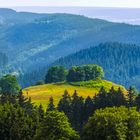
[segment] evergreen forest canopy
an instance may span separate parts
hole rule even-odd
[[[118,43],[117,42],[115,43],[106,43],[91,47],[89,49],[85,49],[71,55],[61,58],[50,65],[49,66],[29,74],[25,75],[25,77],[21,77],[23,81],[29,81],[29,83],[36,83],[33,81],[37,81],[43,79],[49,67],[58,65],[59,66],[64,66],[68,69],[75,65],[77,66],[81,65],[90,64],[96,64],[100,66],[104,69],[105,75],[105,79],[109,80],[115,82],[113,83],[121,84],[126,87],[128,87],[131,85],[135,86],[136,88],[140,89],[139,78],[140,72],[139,74],[140,69],[139,65],[140,61],[140,47],[135,45]],[[35,76],[38,75],[37,77]]]
[[[128,90],[128,94],[124,94],[122,90],[119,87],[117,91],[112,87],[108,92],[102,87],[97,95],[93,97],[88,97],[85,99],[77,94],[76,90],[71,97],[66,89],[63,95],[60,100],[57,106],[55,106],[53,101],[53,97],[50,97],[50,101],[46,109],[43,109],[42,104],[38,107],[33,104],[30,98],[25,98],[21,90],[18,89],[18,92],[15,93],[14,89],[7,92],[1,92],[0,101],[0,135],[3,140],[39,140],[60,140],[64,139],[71,140],[102,140],[102,139],[106,140],[110,139],[119,140],[139,140],[140,136],[140,95],[135,88],[131,87]],[[15,77],[9,75],[0,79],[6,81],[5,88],[10,83],[12,78],[14,82],[10,88],[20,87],[19,86]]]
[[[0,93],[0,140],[140,140],[140,95],[136,89],[129,85],[134,85],[140,89],[140,65],[139,67],[140,61],[140,26],[134,26],[121,23],[113,23],[98,19],[91,19],[83,16],[66,14],[38,14],[22,12],[17,12],[10,9],[0,9]],[[77,90],[73,91],[72,97],[67,90],[65,90],[57,105],[54,104],[54,98],[50,97],[49,103],[45,109],[43,108],[42,104],[36,107],[29,95],[26,99],[20,85],[25,86],[36,83],[38,85],[46,83],[59,83],[64,82],[68,83],[83,82],[90,80],[102,79],[105,74],[105,78],[117,83],[125,85],[126,87],[130,86],[125,94],[121,88],[116,89],[112,88],[107,91],[104,86],[96,93],[94,97],[85,97],[79,96]]]
[[[140,83],[139,79],[140,75],[140,65],[139,67],[140,61],[140,47],[135,45],[126,44],[118,43],[104,43],[106,44],[101,44],[98,46],[94,46],[88,49],[82,50],[76,53],[65,57],[60,59],[53,63],[53,65],[61,65],[67,67],[65,68],[69,68],[74,65],[92,64],[96,64],[99,65],[104,69],[105,75],[105,79],[107,79],[116,83],[118,83],[128,87],[131,85],[133,85],[139,89],[140,89]]]

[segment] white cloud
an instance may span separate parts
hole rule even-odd
[[[13,6],[90,6],[107,7],[133,7],[140,8],[140,0],[0,0],[0,7],[6,6],[4,7]]]

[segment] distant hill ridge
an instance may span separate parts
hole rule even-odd
[[[118,42],[132,44],[140,45],[140,26],[128,25],[129,24],[114,23],[103,20],[98,19],[88,18],[83,16],[67,14],[39,14],[24,12],[16,12],[12,10],[6,9],[0,9],[0,17],[0,52],[5,53],[9,60],[8,62],[9,66],[10,72],[18,72],[23,77],[19,79],[23,86],[27,86],[27,80],[24,76],[36,70],[39,70],[49,65],[60,58],[64,57],[84,49],[97,45],[101,43],[110,42]],[[29,83],[31,84],[36,81],[30,82],[32,79],[28,78]],[[3,13],[8,13],[9,16],[4,15]],[[42,78],[36,75],[39,79]]]
[[[98,46],[94,46],[90,48],[83,50],[80,51],[76,53],[60,59],[53,63],[53,65],[62,65],[68,68],[74,65],[89,64],[97,64],[103,67],[103,68],[105,72],[105,78],[114,82],[119,83],[123,85],[129,87],[127,86],[133,85],[140,89],[140,79],[139,81],[140,75],[140,47],[135,45],[124,44],[118,43],[104,43],[106,44],[101,44]]]

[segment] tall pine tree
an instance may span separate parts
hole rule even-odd
[[[50,97],[48,107],[47,105],[47,109],[46,112],[55,110],[55,107],[53,97]]]

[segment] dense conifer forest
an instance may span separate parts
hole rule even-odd
[[[92,97],[88,96],[85,98],[79,96],[77,90],[73,91],[72,97],[67,90],[65,90],[57,105],[53,103],[54,101],[53,97],[50,97],[49,102],[45,110],[42,105],[37,106],[33,103],[31,98],[26,98],[15,76],[10,75],[6,75],[0,79],[0,89],[1,87],[0,96],[0,138],[3,140],[94,140],[92,139],[99,140],[139,140],[140,136],[140,95],[137,90],[133,87],[129,87],[126,94],[120,87],[116,91],[113,86],[108,92],[103,86],[100,90],[96,95]],[[97,65],[82,65],[84,66],[72,67],[75,73],[78,77],[78,81],[82,81],[86,80],[102,78],[104,73],[102,68]],[[66,78],[66,81],[69,74],[74,72],[70,70],[68,72],[64,67],[60,66],[54,66],[49,69],[46,75],[47,81],[45,82],[60,82]],[[84,78],[80,78],[79,76],[84,76]],[[88,76],[88,79],[83,79]]]
[[[79,15],[60,13],[51,14],[20,12],[13,10],[4,8],[0,8],[0,140],[140,140],[140,54],[140,26],[111,22],[100,19],[95,19]]]
[[[44,77],[47,71],[50,66],[63,66],[69,69],[73,66],[76,66],[88,64],[96,64],[102,67],[105,73],[105,79],[109,80],[127,87],[127,88],[132,85],[139,89],[140,89],[139,79],[140,71],[139,62],[140,64],[140,47],[136,45],[129,44],[117,43],[118,42],[113,43],[109,42],[111,43],[103,43],[97,46],[93,46],[87,49],[85,49],[73,54],[59,59],[50,65],[44,67],[32,72],[19,77],[20,81],[23,81],[20,83],[25,86],[26,84],[23,83],[28,83],[27,85],[34,84],[35,84],[35,82],[40,80],[44,80]]]
[[[98,46],[94,46],[88,49],[82,50],[81,51],[66,57],[60,59],[56,61],[53,65],[61,65],[66,67],[69,68],[74,65],[89,64],[97,64],[101,66],[105,72],[105,78],[112,81],[123,85],[127,87],[131,86],[129,85],[134,85],[138,88],[140,88],[139,82],[140,66],[139,67],[140,59],[140,47],[135,45],[124,44],[120,43],[104,43],[106,44],[101,44]]]

